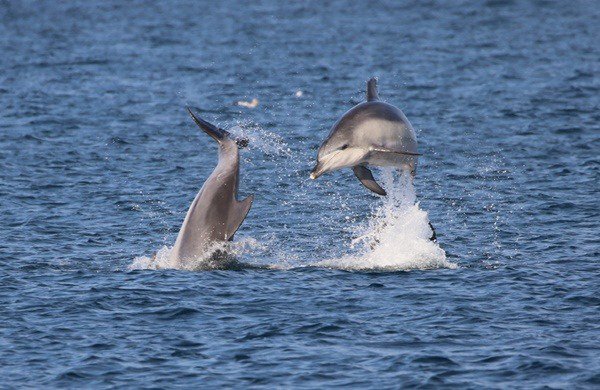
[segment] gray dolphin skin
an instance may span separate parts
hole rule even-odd
[[[392,105],[379,101],[376,78],[371,78],[367,83],[367,101],[355,106],[344,114],[333,126],[327,138],[319,148],[317,163],[311,173],[310,178],[315,179],[327,172],[351,166],[356,176],[365,187],[378,194],[383,196],[387,193],[374,179],[372,173],[367,167],[368,165],[383,166],[393,166],[408,169],[414,176],[416,169],[418,152],[415,132],[411,124],[401,110]]]
[[[196,116],[191,109],[186,108],[196,124],[218,143],[218,161],[217,166],[205,182],[193,201],[188,211],[171,252],[171,259],[179,263],[199,258],[208,254],[207,252],[215,243],[230,241],[250,210],[253,200],[253,194],[242,201],[237,200],[239,181],[239,148],[247,146],[248,140],[244,138],[234,138],[226,131],[215,126]]]

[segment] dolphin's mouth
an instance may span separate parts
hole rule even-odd
[[[315,166],[312,170],[310,176],[311,179],[316,179],[325,173],[331,170],[339,169],[339,167],[332,167],[332,162],[335,157],[342,151],[338,150],[327,155],[319,161],[319,159]]]
[[[310,176],[310,178],[314,180],[321,176],[323,174],[328,171],[328,166],[332,159],[338,153],[334,151],[333,155],[329,155],[325,157],[324,162],[323,160],[319,161],[319,159],[316,164],[312,170]]]
[[[323,174],[322,169],[321,170],[322,166],[318,163],[317,163],[310,173],[310,178],[314,180],[316,179]]]

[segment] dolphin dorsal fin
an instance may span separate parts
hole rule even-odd
[[[367,91],[366,93],[367,97],[367,101],[375,101],[379,100],[377,86],[377,77],[373,77],[367,81]]]
[[[254,195],[251,195],[241,201],[235,201],[228,220],[227,233],[227,239],[232,240],[235,233],[238,229],[246,217],[253,203]]]

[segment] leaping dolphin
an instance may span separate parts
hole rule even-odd
[[[375,181],[372,174],[366,165],[385,166],[394,166],[409,169],[414,176],[416,168],[418,152],[415,131],[403,112],[395,106],[379,101],[377,87],[377,78],[371,78],[367,83],[367,101],[357,105],[345,113],[333,126],[327,138],[319,148],[317,163],[310,175],[311,179],[316,179],[324,173],[351,166],[356,176],[366,188],[380,195],[386,195],[386,191]]]
[[[230,133],[213,125],[198,117],[197,117],[188,106],[188,111],[195,123],[218,143],[219,148],[217,165],[196,196],[188,211],[171,252],[171,259],[179,263],[199,258],[208,254],[207,252],[215,243],[230,241],[250,210],[253,200],[253,194],[241,201],[237,200],[239,180],[239,149],[247,146],[248,140],[244,138],[233,138]]]

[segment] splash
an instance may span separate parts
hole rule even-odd
[[[319,262],[315,265],[325,267],[362,270],[368,269],[397,270],[448,268],[457,268],[456,264],[447,260],[445,251],[435,242],[430,240],[432,233],[426,211],[420,209],[411,176],[406,170],[397,175],[393,169],[384,169],[383,174],[383,182],[388,194],[383,198],[383,203],[374,210],[372,215],[365,224],[358,228],[357,237],[351,242],[350,249],[356,250],[356,254]]]
[[[133,262],[128,267],[129,270],[150,270],[173,269],[193,271],[204,270],[225,269],[258,268],[263,266],[242,263],[237,260],[241,256],[248,253],[260,250],[264,250],[264,246],[256,240],[251,238],[247,238],[236,242],[220,242],[213,245],[202,255],[194,259],[188,260],[184,262],[175,261],[171,255],[172,247],[164,246],[155,253],[152,257],[142,256],[134,258]]]
[[[262,152],[268,156],[278,156],[291,157],[291,151],[287,144],[284,141],[282,137],[275,133],[265,130],[259,126],[249,122],[241,122],[227,130],[236,136],[247,138],[249,141],[248,149],[256,149]]]

